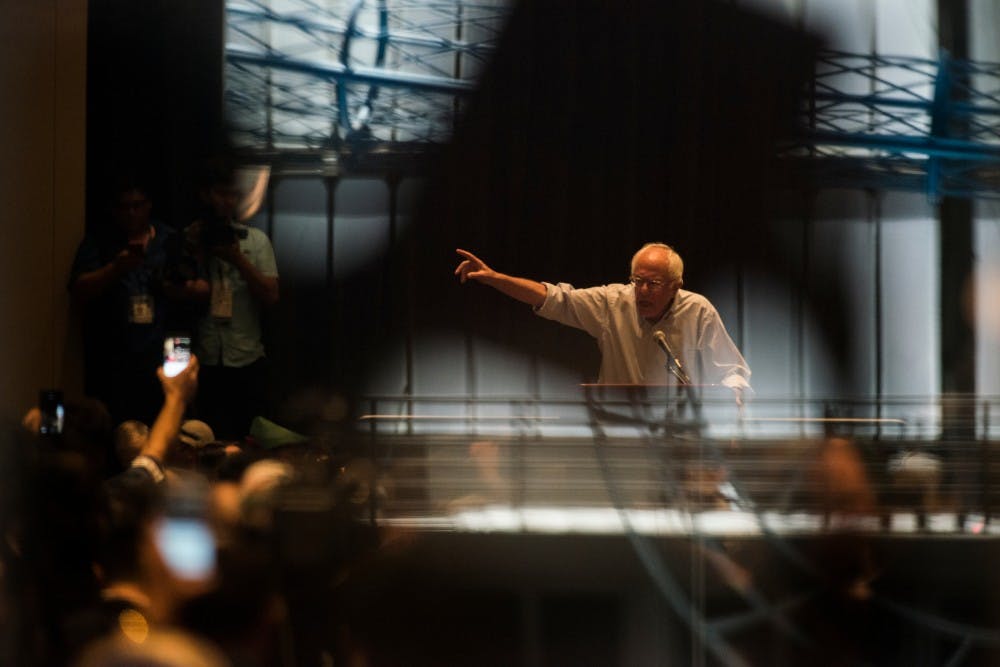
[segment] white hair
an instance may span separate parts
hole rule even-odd
[[[670,246],[661,242],[650,242],[645,244],[633,255],[630,266],[630,270],[634,273],[635,268],[638,257],[646,250],[654,248],[666,251],[668,256],[667,277],[672,281],[676,281],[683,286],[683,261],[679,254]]]

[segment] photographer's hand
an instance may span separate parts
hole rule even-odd
[[[28,432],[33,434],[38,433],[42,420],[41,410],[37,406],[32,408],[23,416],[21,424],[23,428]]]
[[[219,246],[209,249],[215,256],[230,263],[238,270],[245,281],[252,295],[263,305],[270,306],[277,302],[279,298],[279,285],[277,277],[264,275],[240,249],[238,242],[234,242],[232,246]]]
[[[187,301],[206,302],[210,299],[211,291],[210,283],[202,278],[196,278],[183,281],[183,283],[176,284],[164,281],[163,290],[167,298],[173,301]]]
[[[119,275],[129,272],[141,266],[144,260],[144,254],[140,251],[133,247],[127,247],[119,252],[115,257],[112,262],[115,271]]]
[[[118,252],[111,261],[97,269],[78,275],[71,288],[72,297],[82,303],[86,303],[106,292],[108,288],[124,275],[142,266],[144,259],[143,255],[127,248]]]

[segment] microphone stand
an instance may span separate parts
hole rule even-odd
[[[695,392],[695,387],[687,373],[677,361],[673,354],[668,352],[666,356],[665,368],[669,374],[673,376],[679,383],[691,407],[694,418],[696,424],[701,424],[701,404]]]

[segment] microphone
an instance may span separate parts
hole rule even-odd
[[[666,354],[668,362],[668,369],[684,384],[690,384],[690,378],[684,369],[679,358],[673,352],[669,344],[665,335],[662,331],[655,331],[653,337],[656,342]]]

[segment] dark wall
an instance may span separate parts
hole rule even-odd
[[[106,193],[110,182],[123,171],[140,172],[152,186],[155,216],[168,222],[182,225],[189,221],[195,199],[194,177],[199,157],[224,142],[222,116],[223,0],[90,0],[88,8],[87,165],[88,224],[95,224],[107,211]]]

